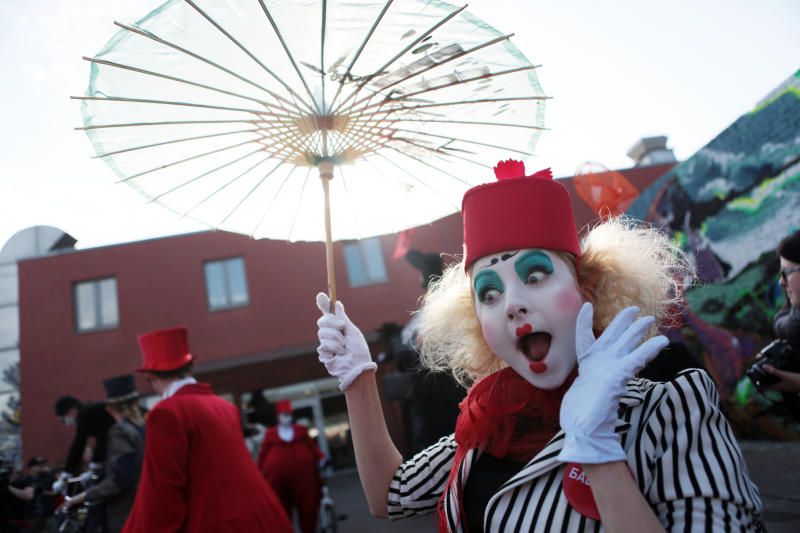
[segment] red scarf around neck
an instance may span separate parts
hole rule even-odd
[[[474,385],[459,406],[461,410],[455,429],[456,452],[447,484],[438,505],[438,530],[443,533],[448,531],[444,508],[447,491],[456,478],[468,451],[477,448],[498,458],[507,458],[517,462],[526,463],[542,450],[559,429],[559,412],[562,399],[578,373],[574,370],[559,388],[551,390],[542,390],[533,386],[511,368],[507,367],[488,376]],[[458,497],[461,502],[463,487],[459,487]]]

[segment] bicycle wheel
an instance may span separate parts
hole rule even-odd
[[[322,524],[321,533],[337,533],[337,519],[335,510],[333,506],[329,504],[324,506],[322,511],[321,522]]]

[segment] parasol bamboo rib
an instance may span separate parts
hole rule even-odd
[[[345,72],[341,78],[336,92],[331,102],[331,106],[333,106],[340,94],[345,82],[348,78],[356,61],[357,61],[369,40],[372,36],[386,13],[393,0],[388,0],[369,30],[352,59]],[[324,61],[321,65],[324,71]]]
[[[255,119],[240,119],[236,120],[216,120],[194,121],[167,121],[151,122],[129,123],[112,124],[96,125],[80,127],[75,127],[74,130],[91,130],[124,127],[147,126],[178,125],[199,124],[249,123],[254,124],[259,121]]]
[[[465,85],[474,82],[528,70],[532,70],[537,68],[541,65],[531,65],[528,66],[496,72],[470,78],[457,80],[453,82],[429,88],[414,92],[404,94],[398,97],[392,97],[391,100],[394,101],[412,98],[421,94],[432,92],[442,89],[458,85]]]
[[[303,103],[305,102],[295,91],[243,45],[191,0],[184,0],[207,20],[233,43],[238,47],[249,57],[288,91],[294,98]],[[302,80],[304,85],[306,80]],[[311,95],[309,90],[309,97]]]
[[[262,177],[250,190],[228,213],[220,222],[220,225],[226,221],[264,182],[268,178],[279,168],[285,163],[280,162]],[[276,195],[280,192],[281,186],[276,194]],[[288,174],[286,179],[288,181]],[[291,170],[289,174],[291,176]]]
[[[278,105],[269,103],[257,98],[251,97],[234,92],[180,78],[159,73],[119,63],[84,56],[83,59],[90,62],[131,71],[143,74],[193,86],[248,100],[262,105],[268,108],[276,108],[285,111],[289,111],[285,108]],[[294,117],[300,117],[299,113]]]
[[[391,146],[387,146],[387,148],[392,150],[407,158],[412,159],[432,169],[437,170],[442,173],[451,178],[469,187],[471,186],[471,183],[460,178],[448,172],[443,171],[439,169],[427,162],[419,158],[401,151],[396,148]],[[484,168],[492,168],[489,166],[476,163],[475,164]]]
[[[269,160],[269,157],[265,157],[237,176],[228,181],[221,187],[217,189],[181,214],[182,218],[187,216],[192,211],[210,199],[230,185],[249,173],[260,165]],[[239,202],[234,210],[246,200],[249,195],[248,194]],[[281,166],[282,162],[279,162],[268,175],[272,173],[276,169]]]
[[[336,144],[337,149],[333,151],[335,153],[342,151],[349,147],[355,147],[360,145],[358,137],[365,135],[372,136],[376,135],[372,131],[368,131],[362,128],[355,130],[355,122],[349,120],[347,124],[347,128]],[[363,114],[359,109],[359,116]]]
[[[478,166],[484,168],[491,168],[490,166],[485,164],[474,161],[463,156],[450,153],[444,153],[437,149],[427,146],[419,144],[407,139],[400,138],[395,140],[397,140],[418,148],[429,151],[437,155],[442,156],[450,157],[464,161]],[[399,150],[394,146],[390,147],[395,150]],[[466,184],[468,182],[462,182]]]
[[[385,161],[407,175],[412,179],[428,190],[441,198],[456,210],[460,210],[460,206],[453,202],[441,193],[431,187],[410,172],[382,154],[378,153],[377,155]]]
[[[474,104],[516,101],[540,101],[548,99],[548,97],[531,96],[527,97],[523,96],[524,97],[512,97],[490,98],[475,100],[454,101],[428,104],[423,104],[408,106],[403,105],[403,106],[396,108],[389,108],[389,112],[406,111],[431,108],[437,107],[467,105]],[[394,102],[392,101],[377,105],[387,105]]]
[[[307,173],[302,185],[296,206],[294,215],[291,219],[291,223],[289,229],[286,240],[292,242],[292,234],[294,230],[295,225],[298,219],[298,216],[302,202],[303,194],[308,184],[309,179],[311,172],[311,168],[307,169]]]
[[[381,179],[388,184],[398,186],[397,180],[392,180],[388,178],[374,165],[370,159],[367,159],[366,162],[373,170],[375,175]],[[392,233],[397,233],[401,231],[394,223],[394,217],[387,217],[392,223]],[[429,216],[425,216],[425,224],[431,224],[435,220]],[[413,179],[418,182],[421,181],[415,177],[407,171],[403,171],[407,174]],[[392,204],[396,207],[398,204]],[[429,191],[431,187],[427,187]]]
[[[515,34],[508,34],[475,46],[472,48],[453,55],[439,62],[436,62],[429,66],[382,87],[381,87],[380,91],[384,91],[387,89],[414,77],[446,64],[454,60],[470,54],[476,51],[510,39]],[[363,101],[363,99],[352,104],[351,109]]]
[[[256,83],[251,80],[232,71],[208,59],[159,37],[151,33],[144,30],[115,21],[114,24],[126,30],[147,38],[176,50],[182,53],[207,64],[265,92],[267,94],[273,97],[276,101],[285,103],[292,109],[297,109],[297,103],[287,99],[281,95]],[[300,103],[305,103],[302,99]],[[309,107],[308,110],[314,112]]]
[[[361,128],[355,129],[355,123],[350,121],[346,130],[337,135],[334,153],[344,151],[349,148],[358,150],[361,146],[365,147],[365,151],[372,151],[372,148],[366,149],[371,139],[378,139],[378,142],[372,141],[380,147],[383,143],[379,132],[370,131],[375,128]]]
[[[281,192],[291,176],[298,167],[292,167],[289,172],[286,176],[268,205],[258,222],[250,233],[250,236],[253,237],[262,223],[266,217],[270,209],[275,202],[275,200],[279,197]],[[231,216],[232,212],[226,216],[220,224],[226,220]]]
[[[405,122],[426,122],[452,124],[466,124],[492,126],[518,127],[520,128],[540,130],[544,131],[549,129],[548,128],[524,124],[498,123],[494,122],[474,121],[446,120],[423,118],[394,118],[388,121],[392,123]]]
[[[437,138],[446,139],[455,142],[460,142],[504,150],[515,152],[527,156],[533,156],[532,152],[525,151],[498,145],[476,141],[466,139],[452,136],[439,135],[421,131],[413,130],[397,129],[393,132],[400,133],[409,133]]]
[[[242,133],[259,132],[258,128],[254,129],[238,130],[229,132],[225,132],[198,136],[171,140],[134,147],[122,149],[111,152],[107,152],[93,156],[92,158],[101,158],[128,152],[167,145],[181,142],[197,140],[223,136]]]
[[[283,48],[287,57],[294,68],[309,97],[309,101],[313,103],[317,113],[324,114],[324,110],[319,109],[311,91],[292,54],[289,50],[281,33],[268,9],[262,0],[258,0],[260,4]],[[273,73],[268,71],[295,96],[299,98],[290,87]],[[244,51],[260,64],[261,64],[250,52],[243,48]],[[191,4],[190,0],[186,0]]]
[[[127,182],[134,179],[155,171],[161,170],[179,164],[224,151],[248,144],[252,143],[254,141],[247,141],[245,142],[239,143],[192,156],[187,158],[162,165],[124,178],[118,181],[117,183]]]
[[[198,180],[211,174],[245,159],[262,151],[261,149],[257,149],[243,156],[241,156],[231,161],[229,161],[213,169],[207,171],[201,174],[179,184],[172,188],[153,197],[149,201],[150,203],[155,202],[164,197]]]
[[[107,96],[100,97],[98,96],[70,96],[70,99],[83,100],[106,101],[112,101],[130,103],[139,103],[163,105],[170,105],[209,109],[228,111],[235,111],[249,113],[258,116],[274,116],[267,111],[244,108],[239,108],[224,106],[217,106],[209,104],[204,104],[172,101],[145,99],[140,99],[123,97]]]
[[[338,114],[343,107],[350,99],[355,97],[361,89],[375,77],[384,72],[386,68],[392,64],[423,40],[434,31],[463,11],[468,6],[464,5],[448,15],[431,27],[397,54],[379,68],[373,73],[369,75],[361,82],[357,86],[356,90],[351,93],[341,102],[335,110],[333,114]],[[347,79],[343,77],[340,81],[342,85]]]
[[[327,4],[327,0],[323,0],[321,9],[322,17],[320,31],[320,79],[321,87],[322,109],[324,114],[326,111],[326,92],[325,83],[326,79],[325,70],[325,62],[324,57],[326,34]],[[323,153],[327,154],[327,133],[326,130],[323,134]]]

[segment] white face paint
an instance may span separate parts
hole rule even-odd
[[[504,251],[480,258],[473,265],[471,275],[476,312],[484,337],[492,351],[530,383],[541,389],[553,389],[562,385],[576,364],[575,333],[577,315],[583,302],[579,287],[570,267],[559,255],[548,250],[534,249]]]
[[[285,413],[279,413],[278,416],[278,424],[284,426],[291,426],[293,421],[293,417],[291,414]]]

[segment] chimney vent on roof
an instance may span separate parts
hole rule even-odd
[[[636,167],[663,164],[677,161],[672,150],[666,147],[667,136],[657,136],[655,137],[645,137],[636,142],[630,149],[627,154],[630,158],[634,160]]]

